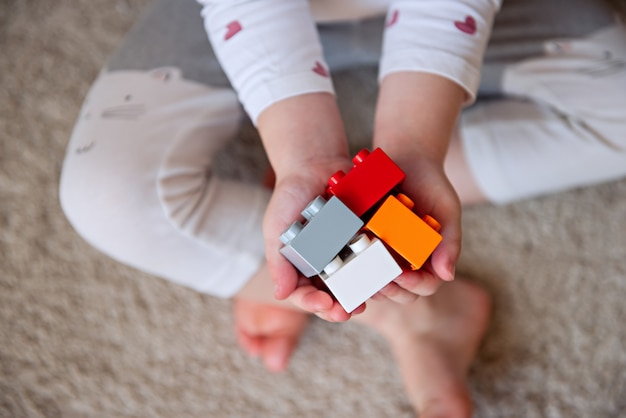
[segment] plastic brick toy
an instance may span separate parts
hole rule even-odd
[[[311,277],[320,273],[329,263],[350,241],[363,225],[363,221],[336,197],[332,197],[327,201],[319,195],[302,211],[302,216],[308,221],[304,225],[297,221],[292,224],[280,237],[284,245],[280,251],[305,277]]]
[[[429,217],[422,219],[412,211],[413,203],[408,197],[402,194],[396,196],[389,196],[368,222],[365,227],[407,261],[413,270],[419,269],[429,257],[441,241],[443,237],[437,232],[438,224],[433,218]]]
[[[350,252],[343,260],[339,255],[326,267],[320,276],[337,300],[347,312],[351,312],[358,307],[382,288],[400,275],[403,271],[381,241],[376,238],[370,239],[364,234],[360,234],[349,243]]]
[[[342,171],[337,172],[329,179],[327,190],[328,194],[336,196],[358,216],[360,217],[388,194],[405,179],[405,174],[382,149],[378,148],[370,153],[367,149],[360,151],[353,159],[354,166],[347,174]]]
[[[306,278],[319,275],[328,289],[347,312],[351,312],[409,268],[416,270],[422,266],[442,240],[439,230],[440,226],[436,220],[427,215],[421,218],[412,211],[414,204],[408,197],[399,192],[399,185],[405,180],[405,174],[380,148],[370,152],[364,149],[353,158],[354,167],[346,174],[340,171],[331,177],[328,182],[327,192],[330,197],[328,202],[320,196],[313,200],[301,214],[308,222],[304,225],[296,220],[280,237],[284,245],[280,251]]]

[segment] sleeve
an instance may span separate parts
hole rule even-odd
[[[202,13],[206,30],[217,57],[251,119],[255,124],[262,111],[277,101],[302,94],[317,92],[334,92],[327,65],[324,60],[320,41],[307,0],[197,0],[203,6]]]
[[[426,72],[440,75],[456,82],[466,90],[468,97],[466,104],[473,102],[478,88],[483,57],[490,35],[494,18],[501,5],[501,0],[396,0],[391,4],[388,14],[383,43],[383,53],[380,65],[380,81],[389,74],[402,71],[415,71]]]

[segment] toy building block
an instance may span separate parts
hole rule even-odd
[[[421,267],[442,240],[441,235],[437,232],[438,224],[433,218],[429,217],[422,219],[412,211],[413,203],[408,197],[402,194],[389,196],[368,222],[365,227],[403,258],[410,264],[411,269],[416,270]]]
[[[360,217],[388,194],[405,179],[405,173],[378,147],[370,153],[366,148],[361,151],[353,158],[354,167],[347,173],[340,171],[334,174],[328,181],[327,194],[336,196],[358,216]]]
[[[339,255],[328,265],[320,275],[331,292],[342,306],[348,313],[353,311],[377,292],[401,274],[402,270],[381,241],[376,238],[370,239],[364,234],[359,234],[349,245],[350,253],[343,261]]]
[[[302,211],[302,216],[308,221],[304,225],[296,221],[281,235],[280,239],[285,245],[280,251],[305,277],[311,277],[320,273],[326,266],[348,243],[360,229],[364,222],[336,197],[332,197],[327,201],[319,195]]]

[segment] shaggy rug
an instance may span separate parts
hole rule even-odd
[[[0,417],[409,417],[413,415],[388,349],[382,338],[355,324],[330,324],[315,319],[308,329],[287,373],[271,374],[237,348],[229,302],[203,295],[116,263],[90,247],[73,230],[63,216],[58,200],[58,179],[67,143],[84,95],[109,54],[138,15],[148,0],[5,0],[0,3]],[[464,215],[464,250],[458,270],[486,287],[494,297],[494,317],[469,379],[478,417],[626,417],[626,184],[625,180],[499,207],[489,205],[467,209]],[[344,113],[349,120],[348,129],[356,144],[370,135],[363,118],[371,118],[372,109],[362,104],[376,92],[358,89],[360,73],[339,75],[336,83]]]

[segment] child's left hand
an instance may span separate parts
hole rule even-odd
[[[414,211],[419,215],[429,215],[436,219],[441,225],[440,235],[444,238],[427,261],[419,270],[406,272],[382,289],[379,293],[399,303],[411,303],[419,296],[428,296],[434,294],[444,281],[450,281],[454,279],[455,265],[460,254],[461,244],[461,205],[455,192],[447,178],[440,163],[418,155],[413,155],[409,152],[404,152],[400,155],[394,155],[391,149],[390,156],[405,172],[407,176],[403,186],[403,192],[409,196],[415,203]]]

